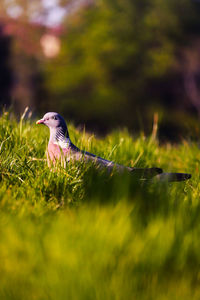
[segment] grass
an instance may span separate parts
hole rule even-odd
[[[42,299],[171,299],[200,299],[200,223],[199,170],[200,152],[197,143],[184,141],[178,146],[169,145],[160,146],[154,136],[146,138],[143,134],[136,138],[131,137],[127,131],[116,131],[101,140],[84,132],[77,131],[73,126],[69,126],[72,140],[77,146],[104,157],[126,165],[138,166],[159,166],[168,171],[186,171],[192,173],[192,179],[184,183],[162,184],[141,184],[126,174],[119,176],[113,174],[109,176],[103,172],[99,173],[90,166],[79,163],[67,165],[66,170],[59,166],[56,172],[50,171],[45,160],[45,151],[48,141],[49,133],[47,128],[35,125],[32,121],[21,118],[20,123],[10,117],[8,113],[4,113],[0,119],[0,281],[0,299]]]

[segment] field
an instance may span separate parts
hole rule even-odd
[[[45,151],[48,141],[49,133],[46,127],[37,125],[32,121],[21,118],[19,123],[6,112],[0,119],[0,270],[0,299],[24,300],[41,299],[141,299],[200,299],[200,220],[199,173],[200,151],[197,143],[183,140],[180,145],[159,145],[154,132],[153,136],[145,137],[142,133],[137,137],[133,137],[125,130],[113,132],[103,139],[97,139],[93,135],[78,131],[73,125],[68,126],[72,140],[78,147],[123,164],[141,167],[154,166],[162,167],[165,171],[179,171],[191,173],[192,179],[183,183],[142,183],[127,174],[120,176],[113,173],[109,176],[104,172],[98,172],[90,165],[82,163],[70,164],[64,169],[58,166],[55,172],[48,169],[45,157]]]

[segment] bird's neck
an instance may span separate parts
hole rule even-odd
[[[68,132],[67,128],[59,127],[57,128],[50,128],[50,137],[49,142],[59,145],[62,148],[67,148],[69,147],[71,143]]]

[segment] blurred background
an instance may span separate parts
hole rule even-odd
[[[159,137],[161,141],[168,141],[177,142],[186,137],[197,138],[200,134],[199,120],[200,116],[200,1],[196,0],[71,0],[36,0],[32,1],[18,0],[1,0],[0,13],[0,106],[12,107],[17,114],[22,113],[27,105],[36,117],[48,111],[58,111],[68,120],[72,121],[77,125],[86,125],[86,130],[103,135],[113,129],[127,127],[133,134],[142,130],[147,134],[151,133],[153,121],[158,116]]]

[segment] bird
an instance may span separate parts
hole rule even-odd
[[[191,174],[183,173],[170,173],[163,172],[162,168],[157,167],[145,168],[137,168],[133,167],[125,166],[103,158],[96,155],[80,149],[76,146],[71,141],[66,123],[63,117],[59,113],[55,112],[48,112],[41,119],[36,122],[36,124],[41,124],[45,125],[49,128],[50,132],[50,136],[48,144],[47,153],[47,160],[49,166],[54,165],[60,160],[64,160],[65,163],[84,160],[85,162],[92,161],[96,165],[101,168],[106,168],[109,172],[115,169],[116,171],[120,172],[127,171],[142,180],[150,180],[167,181],[171,182],[176,181],[183,181],[191,178]]]

